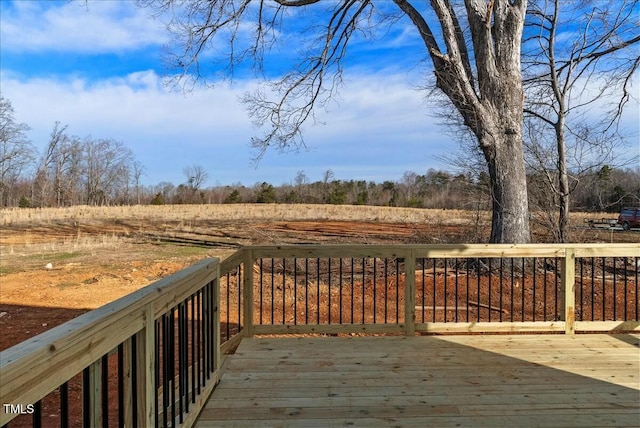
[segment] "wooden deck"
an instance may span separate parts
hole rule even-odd
[[[640,335],[501,335],[489,336],[255,338],[243,339],[236,353],[229,360],[223,377],[200,416],[196,427],[262,427],[294,426],[301,427],[374,426],[460,426],[477,427],[518,426],[580,427],[603,426],[640,426]]]

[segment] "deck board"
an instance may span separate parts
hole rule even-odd
[[[257,427],[420,426],[581,426],[640,426],[640,335],[561,335],[499,336],[374,337],[347,337],[261,338],[244,339],[228,363],[225,374],[198,419],[197,427]]]

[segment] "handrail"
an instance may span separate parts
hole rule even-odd
[[[578,329],[585,331],[639,330],[640,323],[636,321],[576,321],[576,258],[603,257],[640,257],[640,244],[448,244],[426,245],[419,244],[403,245],[361,245],[338,244],[322,245],[314,244],[292,245],[270,245],[248,246],[243,250],[251,253],[250,262],[245,261],[245,271],[252,271],[253,266],[247,266],[259,259],[335,259],[344,258],[397,259],[403,262],[401,268],[404,281],[404,322],[373,324],[330,324],[286,323],[282,325],[262,325],[245,327],[245,334],[255,334],[344,333],[368,333],[403,332],[408,335],[413,335],[415,331],[440,333],[471,332],[528,332],[551,331],[572,334]],[[477,258],[550,258],[560,260],[558,275],[561,280],[560,286],[562,305],[561,319],[552,321],[522,321],[493,323],[476,321],[472,322],[416,322],[415,305],[416,282],[415,277],[415,260],[420,258],[439,259]],[[245,308],[245,320],[253,320],[253,306]],[[244,293],[253,292],[253,288],[245,284]]]
[[[153,421],[151,398],[154,392],[152,386],[153,373],[154,321],[204,285],[219,278],[219,259],[207,259],[123,297],[25,341],[0,353],[0,402],[5,403],[34,403],[136,334],[142,343],[138,343],[138,366],[141,371],[137,382],[147,386],[142,402],[138,404],[138,409],[144,411],[145,417],[141,419],[138,414],[139,426],[145,426]],[[7,414],[4,410],[0,414],[0,425],[4,425],[16,415]]]
[[[640,244],[625,243],[619,244],[608,244],[568,243],[566,244],[406,244],[398,245],[376,244],[298,244],[276,245],[257,245],[247,246],[242,249],[252,251],[255,258],[264,257],[341,257],[384,256],[391,257],[400,252],[405,253],[409,250],[413,250],[418,257],[454,258],[459,257],[564,257],[567,248],[573,249],[576,257],[640,257]]]

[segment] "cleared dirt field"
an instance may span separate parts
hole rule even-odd
[[[2,210],[0,216],[2,231],[0,238],[0,345],[1,350],[133,291],[207,257],[225,257],[242,245],[253,244],[310,243],[431,243],[486,242],[490,231],[490,214],[453,210],[428,210],[380,207],[293,205],[234,205],[214,206],[198,205],[194,206],[82,207],[50,209]],[[639,242],[640,233],[576,228],[573,232],[576,242]],[[546,235],[534,226],[534,241],[545,241]],[[575,226],[583,226],[585,215],[575,215]],[[594,214],[592,218],[602,218],[603,214]]]

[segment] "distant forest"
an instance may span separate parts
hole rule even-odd
[[[354,179],[336,179],[331,170],[326,170],[319,181],[311,181],[302,170],[287,184],[259,183],[252,185],[205,186],[212,173],[199,165],[188,166],[183,169],[185,179],[183,183],[162,182],[155,185],[143,185],[141,179],[144,175],[144,167],[123,143],[110,139],[81,138],[69,135],[66,127],[56,123],[43,153],[38,153],[25,135],[28,125],[15,122],[10,102],[0,97],[0,139],[2,151],[0,161],[0,207],[55,207],[81,205],[282,203],[343,204],[448,209],[491,210],[491,194],[488,174],[480,168],[457,172],[430,169],[424,173],[406,172],[399,181],[376,182]],[[571,175],[571,211],[614,212],[625,206],[640,206],[640,167],[616,167],[598,163]],[[549,190],[549,183],[557,179],[555,170],[528,170],[529,207],[531,211],[557,211],[557,194]]]
[[[71,165],[62,165],[44,170],[38,168],[32,176],[23,176],[4,187],[2,205],[6,207],[51,207],[76,205],[195,204],[270,203],[340,204],[447,209],[491,210],[491,200],[489,180],[487,173],[452,173],[447,171],[430,169],[425,173],[406,172],[400,180],[377,183],[372,181],[335,179],[331,170],[325,172],[321,180],[311,181],[302,170],[289,183],[280,185],[264,182],[248,186],[240,184],[221,186],[205,186],[209,173],[199,166],[185,168],[185,183],[162,182],[152,186],[140,184],[141,165],[137,164],[129,154],[114,161],[106,160],[123,148],[114,142],[86,141],[77,156],[68,158]],[[572,194],[571,204],[574,211],[614,212],[625,206],[640,206],[640,169],[603,167],[581,178]],[[531,172],[528,177],[530,207],[532,211],[552,209],[554,202],[543,177]],[[93,161],[91,157],[102,151],[98,156],[99,162]]]
[[[188,183],[175,186],[170,182],[144,188],[141,203],[162,204],[203,203],[295,203],[368,205],[422,208],[488,210],[492,209],[488,176],[484,172],[475,177],[471,174],[454,174],[446,171],[430,169],[424,175],[406,171],[401,180],[378,183],[364,180],[335,180],[330,170],[324,172],[322,180],[310,182],[301,170],[291,183],[277,186],[268,182],[258,183],[250,187],[239,185],[221,186],[196,189]],[[574,191],[572,201],[573,209],[581,211],[617,211],[623,206],[640,204],[640,169],[619,169],[603,167],[579,183]],[[548,194],[543,187],[535,185],[539,178],[532,174],[529,178],[530,186],[530,205],[533,211],[549,207]]]

